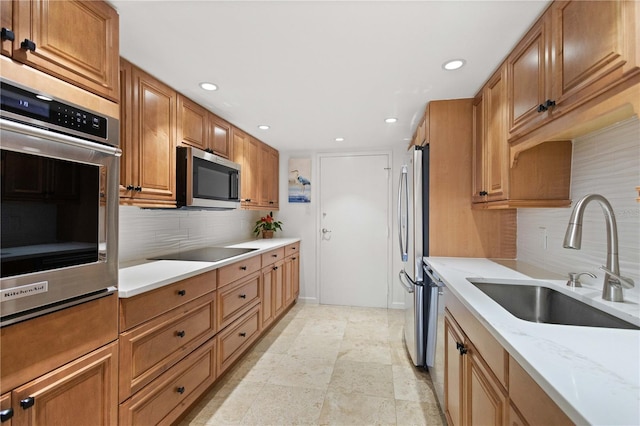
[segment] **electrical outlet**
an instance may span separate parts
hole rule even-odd
[[[548,238],[547,231],[546,227],[539,227],[538,230],[538,240],[540,245],[539,247],[544,250],[548,250]]]

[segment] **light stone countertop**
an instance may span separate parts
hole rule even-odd
[[[625,291],[625,303],[608,302],[601,299],[601,287],[585,286],[573,289],[566,286],[566,280],[559,280],[535,278],[487,259],[425,257],[424,259],[444,282],[448,288],[522,366],[568,416],[577,424],[612,425],[640,425],[640,330],[630,330],[534,323],[516,318],[469,282],[466,278],[480,278],[530,280],[534,279],[553,289],[576,297],[582,301],[640,326],[640,301],[635,293]],[[515,267],[522,271],[527,269]]]
[[[280,247],[300,241],[300,238],[274,238],[272,239],[260,239],[230,244],[220,244],[215,246],[235,248],[253,248],[257,250],[215,262],[164,260],[146,260],[121,264],[119,270],[118,292],[120,298],[129,298],[157,288],[207,272],[235,262],[249,258]]]

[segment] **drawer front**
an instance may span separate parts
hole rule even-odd
[[[253,308],[243,316],[236,321],[225,330],[219,334],[218,341],[219,345],[218,368],[218,374],[224,372],[235,360],[241,356],[248,347],[259,335],[260,328],[259,323],[259,305]]]
[[[251,306],[260,302],[259,277],[261,276],[257,273],[241,281],[237,284],[230,285],[221,289],[218,298],[218,319],[219,329],[223,329],[237,318]]]
[[[218,282],[220,287],[231,283],[258,271],[261,269],[261,260],[260,256],[256,256],[222,267],[218,269]]]
[[[211,271],[160,288],[134,297],[120,299],[120,331],[122,332],[127,330],[159,315],[195,299],[203,295],[216,289],[216,271]]]
[[[184,354],[194,349],[213,336],[216,332],[215,321],[215,293],[210,293],[204,296],[121,335],[120,366],[120,402],[144,386],[172,365],[179,361]]]
[[[295,254],[299,252],[300,250],[300,242],[296,242],[285,246],[285,256],[290,256]]]
[[[274,263],[284,258],[285,254],[285,248],[283,247],[278,249],[270,251],[266,253],[262,254],[262,267],[264,267]]]
[[[169,425],[174,421],[215,381],[216,375],[215,365],[216,339],[210,340],[121,405],[119,409],[120,425]]]

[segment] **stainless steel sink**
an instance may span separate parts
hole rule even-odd
[[[468,280],[475,286],[513,315],[521,319],[532,322],[595,327],[630,329],[640,330],[640,327],[581,302],[558,291],[543,286],[507,284]]]

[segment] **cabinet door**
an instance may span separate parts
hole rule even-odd
[[[638,42],[637,25],[637,2],[629,1],[557,1],[552,6],[552,12],[554,35],[554,64],[553,76],[555,84],[554,92],[558,113],[573,108],[633,74],[639,73],[636,46]]]
[[[538,108],[553,96],[550,92],[550,61],[547,55],[550,50],[550,20],[548,15],[544,15],[535,25],[511,53],[507,61],[508,101],[508,119],[509,137],[513,137],[539,125],[550,117],[544,108]]]
[[[278,208],[278,152],[266,144],[260,143],[259,146],[259,158],[260,176],[259,183],[260,187],[259,194],[259,206],[268,209]]]
[[[273,294],[274,302],[273,309],[275,318],[281,313],[282,313],[285,307],[285,302],[284,298],[285,294],[284,283],[284,261],[282,260],[275,263],[272,267]]]
[[[273,306],[274,302],[273,295],[273,277],[272,270],[270,267],[263,270],[260,281],[261,289],[261,304],[260,308],[261,312],[260,318],[263,329],[273,322],[274,317],[273,312]]]
[[[464,359],[457,347],[465,342],[462,335],[450,318],[446,315],[444,328],[445,332],[445,414],[449,425],[454,426],[458,426],[462,424],[462,420],[463,400],[462,396],[463,388],[463,363]]]
[[[509,165],[506,122],[506,104],[505,67],[503,66],[489,81],[485,87],[483,96],[485,104],[485,131],[486,159],[485,163],[486,185],[484,189],[487,193],[487,201],[502,200],[508,198],[508,181]]]
[[[118,101],[119,24],[117,12],[104,1],[67,1],[33,0],[13,2],[16,9],[14,24],[16,37],[14,45],[13,58],[114,101]],[[35,50],[22,49],[20,42],[26,39],[35,43]]]
[[[0,24],[3,30],[5,29],[10,31],[14,31],[12,15],[13,7],[13,1],[0,1]],[[3,38],[0,42],[0,54],[8,56],[11,56],[13,43],[11,40],[6,40]]]
[[[177,120],[177,139],[178,143],[193,146],[202,150],[207,149],[207,139],[208,111],[202,107],[182,95],[178,94],[177,99],[177,106],[178,111]]]
[[[52,420],[61,425],[108,425],[117,423],[117,386],[118,376],[117,353],[117,343],[112,343],[14,390],[12,398],[23,407],[15,411],[12,425],[40,425],[51,424]]]
[[[464,380],[465,386],[465,424],[472,425],[491,425],[500,426],[506,423],[509,408],[506,392],[502,389],[497,380],[486,366],[477,351],[473,345],[468,345],[468,351],[463,357],[465,360]]]
[[[284,285],[283,283],[284,291],[284,303],[287,307],[293,300],[293,262],[292,257],[288,257],[284,259],[283,269],[283,275]]]
[[[120,164],[120,176],[119,193],[121,198],[131,196],[134,181],[133,168],[137,163],[134,158],[137,157],[137,147],[133,144],[132,133],[132,127],[133,123],[132,118],[133,86],[131,78],[132,68],[132,64],[121,58],[120,63],[120,146],[122,153]]]
[[[241,196],[242,206],[247,208],[256,207],[258,204],[257,190],[258,186],[258,146],[256,141],[243,132],[236,128],[233,128],[233,161],[241,165]]]
[[[133,118],[132,123],[133,128],[132,143],[136,145],[133,153],[136,163],[133,168],[133,185],[140,188],[132,194],[134,198],[152,200],[175,201],[176,123],[176,92],[138,68],[133,67],[132,72],[133,95],[132,112]]]
[[[231,144],[231,125],[213,114],[209,114],[209,148],[213,150],[214,153],[225,158],[230,158]]]
[[[291,258],[292,260],[292,291],[293,297],[292,295],[293,300],[291,301],[295,301],[299,295],[300,285],[300,259],[299,255],[296,255]]]
[[[484,122],[484,99],[481,92],[473,101],[473,126],[472,179],[472,202],[481,202],[486,201],[484,194],[485,183],[484,179],[486,166],[485,165],[485,136],[484,131],[485,127]]]

